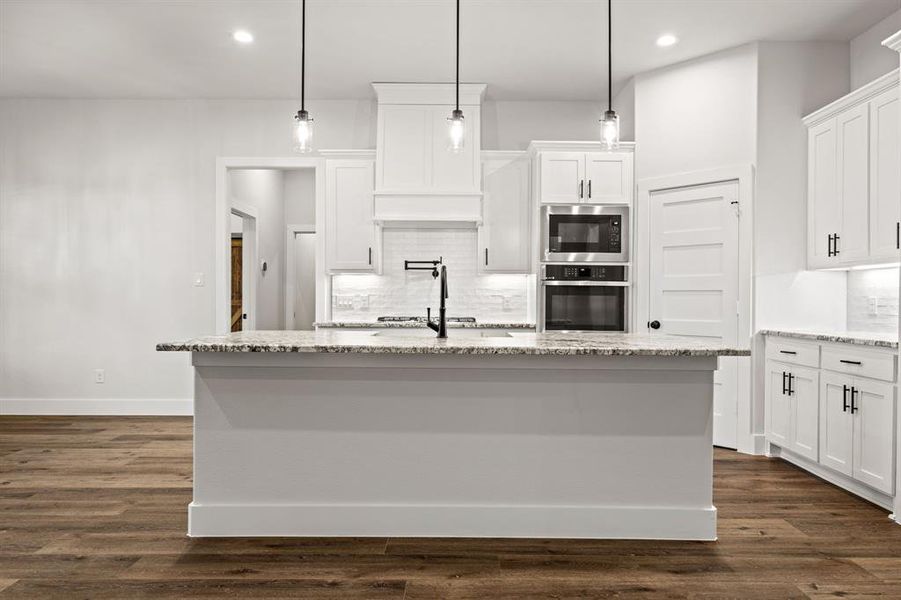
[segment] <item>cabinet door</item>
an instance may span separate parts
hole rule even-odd
[[[371,271],[375,262],[374,252],[375,226],[372,218],[373,206],[374,164],[369,160],[332,160],[326,162],[326,206],[327,268],[332,271]]]
[[[790,388],[791,424],[789,448],[798,454],[816,462],[818,456],[819,420],[819,370],[792,366],[788,370],[791,376]]]
[[[830,119],[811,128],[808,132],[808,265],[812,268],[830,266],[838,261],[829,255],[830,237],[841,230],[841,207],[837,194],[837,156],[835,119]]]
[[[853,477],[858,480],[887,494],[892,494],[894,490],[894,390],[892,384],[870,380],[855,378],[853,385],[855,390],[854,439]]]
[[[377,185],[380,190],[399,191],[411,191],[422,190],[430,185],[430,166],[433,121],[432,107],[415,105],[380,105],[378,121],[378,147],[377,156],[378,178]]]
[[[582,202],[585,195],[585,154],[578,152],[547,152],[540,155],[540,203],[577,203]]]
[[[850,397],[851,377],[824,371],[820,374],[820,420],[819,463],[849,476],[852,476],[853,420],[849,405]]]
[[[882,93],[870,102],[870,254],[872,258],[898,260],[901,249],[901,170],[901,109],[899,105],[899,89],[895,88]]]
[[[837,136],[838,192],[842,215],[840,238],[836,248],[838,261],[842,263],[854,262],[866,258],[868,254],[869,218],[869,106],[864,104],[844,112],[837,117]]]
[[[627,204],[631,202],[633,186],[633,158],[632,153],[624,152],[599,152],[588,154],[586,158],[585,189],[582,202],[603,204],[608,203]]]
[[[479,229],[480,262],[482,272],[526,273],[530,271],[530,251],[531,243],[529,182],[530,172],[530,162],[526,157],[499,166],[488,163],[483,164],[483,222]]]
[[[786,391],[784,375],[789,371],[787,365],[768,361],[767,366],[766,395],[767,400],[766,413],[766,437],[769,442],[778,446],[788,448],[789,444],[790,420],[791,416],[790,399]]]

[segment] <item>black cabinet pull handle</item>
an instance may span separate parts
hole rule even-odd
[[[838,361],[841,363],[854,365],[858,365],[858,366],[862,365],[861,361],[857,361],[841,359]]]
[[[855,402],[856,397],[859,391],[853,385],[850,390],[851,402],[851,414],[858,412],[858,407]]]
[[[591,199],[592,197],[592,183],[590,179],[588,182],[588,198]]]
[[[840,236],[836,233],[837,234],[833,234],[833,256],[838,256],[840,252],[839,248],[839,244]]]
[[[488,254],[489,252],[487,246],[484,251],[485,255],[485,266],[488,266],[489,262]]]
[[[583,198],[584,186],[584,180],[580,180],[579,189],[579,197],[580,199]]]
[[[788,395],[791,396],[794,394],[793,381],[794,377],[793,374],[789,373],[788,376]]]
[[[901,222],[896,222],[896,249],[901,249]]]
[[[780,350],[780,353],[790,355],[795,355],[798,353],[795,351]]]
[[[832,257],[833,255],[832,244],[833,240],[833,236],[834,235],[830,234],[827,237],[827,257]]]
[[[787,390],[787,374],[786,372],[782,372],[782,394],[786,396]]]
[[[371,265],[372,265],[372,249],[370,246],[368,249],[368,264]]]
[[[843,412],[847,412],[849,408],[847,397],[849,389],[847,385],[843,385]]]

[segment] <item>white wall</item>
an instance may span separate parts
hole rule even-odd
[[[850,45],[850,52],[851,70],[850,77],[851,89],[856,89],[886,73],[898,68],[898,53],[880,44],[882,41],[901,29],[901,8],[899,10],[851,40]]]
[[[483,103],[481,118],[481,140],[483,150],[525,150],[532,140],[571,140],[576,141],[597,140],[599,136],[599,122],[606,107],[605,101],[594,102],[512,101],[487,101]]]
[[[284,170],[285,223],[295,225],[310,225],[315,224],[315,175],[313,169]]]
[[[899,319],[899,267],[888,267],[875,269],[851,270],[848,274],[848,292],[847,297],[848,329],[854,331],[869,331],[890,334],[897,334]]]
[[[658,70],[638,75],[635,79],[635,138],[638,143],[636,154],[636,179],[642,179],[738,164],[755,163],[756,133],[756,106],[757,60],[756,45],[750,44]]]
[[[294,100],[119,100],[1,99],[0,104],[0,399],[190,399],[193,393],[188,355],[154,352],[155,343],[214,332],[214,249],[215,159],[219,156],[286,156],[291,154],[290,126],[297,107]],[[593,139],[601,103],[518,103],[496,104],[490,147],[510,149],[524,146],[531,137]],[[371,101],[321,100],[308,103],[316,122],[316,145],[321,148],[372,148],[375,144],[375,103]],[[93,369],[106,369],[106,384],[94,384]],[[193,286],[195,273],[205,274],[205,286]]]
[[[845,329],[846,313],[844,306],[846,274],[842,272],[806,272],[807,182],[807,130],[801,120],[803,116],[849,92],[849,60],[847,43],[779,43],[769,42],[758,44],[757,179],[754,210],[755,228],[755,329],[780,327]]]
[[[235,169],[228,172],[229,200],[232,206],[248,206],[256,208],[257,217],[256,232],[258,253],[256,265],[251,265],[251,269],[256,269],[257,286],[255,314],[257,330],[283,329],[285,309],[285,220],[284,181],[283,172],[279,170],[255,169]],[[264,273],[259,266],[265,261],[267,268]]]

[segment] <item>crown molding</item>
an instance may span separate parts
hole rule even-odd
[[[882,42],[882,46],[883,45],[889,48],[898,52],[901,52],[901,30],[900,30]]]

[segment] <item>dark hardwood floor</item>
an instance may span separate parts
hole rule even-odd
[[[719,542],[689,542],[496,539],[187,539],[185,509],[191,498],[191,418],[53,417],[0,417],[0,598],[237,598],[376,599],[488,598],[492,599],[683,598],[901,598],[901,526],[889,522],[886,512],[783,462],[717,450],[715,470],[715,502],[719,509]]]

